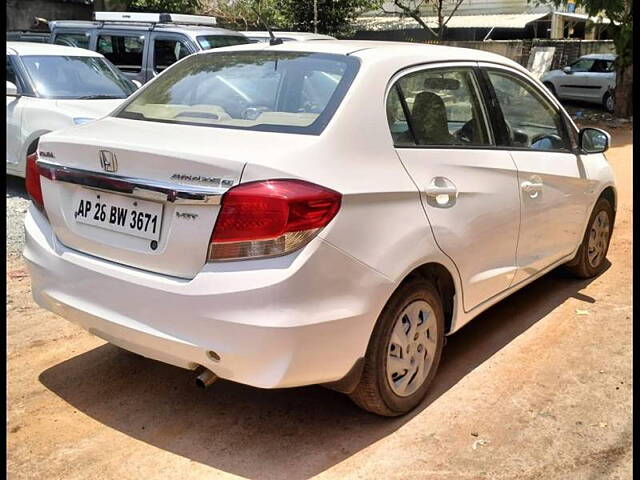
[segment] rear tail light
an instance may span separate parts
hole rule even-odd
[[[336,216],[341,204],[341,193],[302,180],[268,180],[241,184],[227,191],[223,196],[221,207],[211,238],[208,257],[209,261],[255,258],[287,254],[304,246],[324,227]]]
[[[33,203],[39,210],[44,211],[44,204],[40,180],[40,176],[37,164],[38,156],[37,151],[26,157],[26,178],[25,180],[27,192]]]

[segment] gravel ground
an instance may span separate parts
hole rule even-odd
[[[23,218],[29,204],[28,196],[25,191],[24,180],[18,177],[11,176],[7,176],[7,186],[6,190],[7,208],[7,229],[6,236],[7,256],[10,257],[16,256],[21,254],[24,244]]]

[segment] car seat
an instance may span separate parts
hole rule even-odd
[[[418,94],[415,98],[412,110],[412,117],[417,143],[424,145],[449,145],[453,144],[455,139],[449,132],[446,108],[443,100],[436,93],[425,91]]]

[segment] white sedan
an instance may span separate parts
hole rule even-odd
[[[319,34],[310,32],[290,32],[272,31],[273,35],[284,42],[293,41],[327,40],[335,40],[335,37],[323,34]],[[271,39],[271,34],[267,31],[242,31],[241,33],[249,39],[253,43],[259,43],[264,42],[268,43]]]
[[[560,99],[579,100],[602,105],[609,112],[614,112],[614,99],[613,92],[615,88],[616,81],[614,61],[617,55],[611,54],[590,54],[582,57],[560,70],[553,70],[546,73],[542,76],[541,80],[548,89]]]
[[[616,209],[616,191],[612,170],[604,156],[610,136],[594,128],[578,130],[558,101],[519,65],[503,57],[485,52],[431,45],[329,40],[236,46],[187,56],[141,89],[112,114],[93,123],[42,136],[36,155],[30,156],[26,186],[34,202],[26,214],[26,256],[36,302],[111,343],[154,359],[200,372],[196,382],[205,387],[218,377],[266,389],[321,384],[350,395],[359,406],[378,414],[392,416],[408,412],[422,401],[437,370],[446,336],[452,334],[483,311],[561,264],[582,279],[603,272]]]
[[[38,138],[46,133],[73,125],[84,123],[103,116],[115,109],[136,87],[100,54],[86,50],[42,43],[7,42],[7,75],[6,86],[7,122],[6,138],[7,162],[6,173],[25,177],[25,160],[27,155],[35,152]]]

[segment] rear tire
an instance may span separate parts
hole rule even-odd
[[[613,208],[607,199],[601,197],[596,204],[590,217],[582,242],[574,259],[565,265],[565,268],[576,277],[585,279],[595,277],[604,271],[606,265],[605,261],[609,246],[613,227],[614,215]]]
[[[444,341],[444,316],[441,301],[437,291],[431,282],[421,279],[413,279],[400,286],[387,303],[378,320],[368,346],[362,376],[358,385],[350,397],[360,407],[373,413],[384,416],[397,416],[408,412],[417,406],[424,398],[437,370],[441,357]]]

